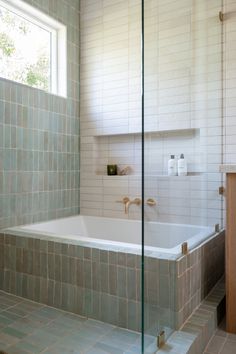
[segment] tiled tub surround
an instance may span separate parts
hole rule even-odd
[[[79,81],[79,0],[59,0],[55,1],[27,0],[26,2],[67,26],[67,98],[56,96],[43,91],[0,78],[0,211],[0,229],[7,227],[77,214],[79,209],[79,97],[78,89]]]
[[[95,240],[85,241],[69,238],[65,239],[49,233],[27,232],[16,228],[7,230],[1,235],[0,244],[1,251],[4,256],[1,260],[1,270],[0,285],[3,290],[32,300],[121,327],[139,331],[140,325],[141,296],[140,292],[141,280],[141,265],[140,250],[130,247],[113,245],[109,242],[99,243]],[[211,237],[185,256],[179,257],[173,254],[150,251],[146,251],[145,262],[145,322],[146,332],[155,336],[158,331],[165,328],[168,333],[175,328],[179,328],[201,301],[224,272],[224,233],[222,232]]]

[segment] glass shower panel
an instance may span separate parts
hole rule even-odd
[[[219,193],[219,188],[222,184],[219,168],[222,160],[222,26],[219,16],[222,6],[221,0],[209,1],[202,0],[176,1],[157,0],[159,1],[143,0],[144,8],[144,110],[143,114],[144,158],[144,260],[144,332],[147,346],[149,335],[156,336],[164,331],[166,337],[180,327],[206,295],[215,283],[219,275],[202,280],[200,276],[201,257],[193,264],[189,260],[197,247],[222,227],[222,197]],[[168,161],[173,154],[175,159],[171,163],[177,168],[168,172]],[[181,163],[187,163],[187,175],[181,169]],[[181,154],[185,158],[180,160]],[[213,266],[209,263],[208,268]]]

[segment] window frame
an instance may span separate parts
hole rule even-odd
[[[1,6],[10,11],[39,27],[47,31],[51,34],[50,59],[50,75],[51,73],[50,82],[50,91],[44,91],[50,93],[64,97],[67,97],[67,30],[66,26],[32,6],[20,0],[0,0],[0,6]],[[12,82],[18,82],[13,80],[12,80]],[[28,85],[26,86],[33,87]]]

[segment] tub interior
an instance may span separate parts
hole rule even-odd
[[[85,216],[80,215],[78,216],[70,217],[41,223],[22,226],[21,229],[27,232],[46,233],[53,234],[57,237],[88,240],[89,241],[94,240],[105,243],[109,242],[140,247],[141,243],[141,221],[137,220],[127,220],[101,217]],[[199,226],[179,224],[172,224],[156,222],[145,222],[145,247],[157,248],[174,253],[179,253],[181,244],[187,241],[190,247],[196,246],[196,244],[205,239],[214,233],[214,229],[210,227]]]

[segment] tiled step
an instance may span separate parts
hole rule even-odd
[[[216,284],[216,285],[200,305],[189,318],[182,327],[180,331],[177,331],[172,334],[165,345],[157,351],[157,354],[200,354],[204,352],[204,350],[215,331],[219,322],[222,318],[224,310],[225,288],[224,278]]]

